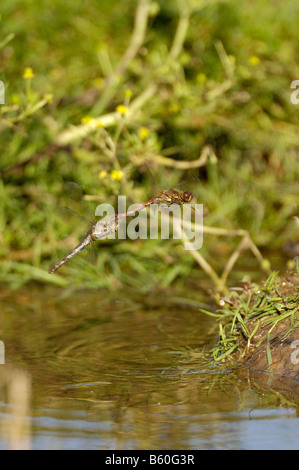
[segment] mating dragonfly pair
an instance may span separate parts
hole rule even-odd
[[[50,268],[49,273],[51,274],[55,272],[64,264],[87,247],[90,243],[107,237],[112,233],[118,231],[118,222],[120,218],[128,216],[134,215],[136,211],[139,211],[153,204],[163,204],[169,206],[173,204],[177,204],[181,205],[185,203],[190,203],[193,198],[193,194],[189,191],[182,191],[172,188],[172,189],[160,192],[159,194],[133,210],[124,213],[113,215],[108,222],[95,222],[84,236],[79,244],[69,253]]]

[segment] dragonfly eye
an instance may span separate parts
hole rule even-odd
[[[193,194],[189,191],[185,191],[183,194],[183,198],[184,202],[190,202],[193,198]]]

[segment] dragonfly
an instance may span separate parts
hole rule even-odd
[[[112,233],[118,231],[119,223],[119,219],[133,215],[137,212],[153,204],[161,205],[162,204],[169,206],[173,204],[177,204],[181,205],[185,203],[189,203],[193,198],[193,194],[189,191],[182,191],[172,188],[168,190],[161,191],[158,195],[153,197],[143,204],[132,210],[114,215],[106,222],[102,222],[100,221],[92,223],[90,228],[76,247],[49,269],[50,275],[54,273],[68,261],[81,252],[91,243],[95,241],[107,238]]]
[[[65,257],[61,259],[53,266],[49,270],[50,274],[54,273],[62,266],[76,255],[81,252],[92,242],[98,240],[107,238],[110,234],[118,230],[118,220],[115,216],[114,219],[110,218],[108,222],[94,222],[91,227],[88,231],[84,236],[78,245],[69,253]]]
[[[174,188],[170,188],[172,189],[162,191],[156,196],[153,197],[146,202],[142,204],[136,208],[132,210],[122,214],[118,214],[117,216],[124,216],[133,215],[137,211],[139,211],[153,204],[159,205],[163,204],[167,206],[174,204],[182,205],[182,204],[191,202],[193,198],[193,194],[189,191],[181,191]]]

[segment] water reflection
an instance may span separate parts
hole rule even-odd
[[[208,347],[215,339],[214,319],[200,313],[198,308],[178,305],[172,301],[174,297],[133,298],[103,298],[97,293],[77,293],[70,297],[60,297],[60,291],[46,291],[41,293],[33,290],[29,292],[3,295],[1,303],[1,323],[0,338],[5,342],[6,364],[0,367],[0,415],[1,419],[0,448],[50,448],[147,449],[248,448],[258,448],[261,442],[266,443],[265,436],[258,436],[259,430],[272,419],[284,426],[284,436],[288,436],[288,426],[294,432],[295,406],[280,409],[281,399],[277,394],[265,394],[252,389],[252,383],[241,378],[237,371],[220,371],[208,361],[203,351],[204,346]],[[13,400],[7,391],[8,371],[14,370],[27,379],[26,392]],[[10,427],[16,415],[18,408],[21,426]],[[278,425],[277,435],[271,440],[275,449],[275,437],[284,446]],[[255,422],[254,435],[249,437],[248,429],[253,427]],[[289,437],[285,445],[293,445]],[[14,434],[21,436],[14,442]]]

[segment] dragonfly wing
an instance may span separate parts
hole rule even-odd
[[[66,206],[59,206],[58,205],[57,210],[60,216],[64,219],[69,222],[76,223],[80,220],[80,224],[84,224],[85,228],[89,228],[88,227],[92,222],[85,217],[79,214],[70,208]]]
[[[80,216],[80,218],[84,220],[88,220],[92,222],[94,218],[94,214],[92,209],[90,205],[84,199],[84,195],[81,186],[76,183],[72,182],[67,182],[64,186],[60,205],[68,207],[72,211]]]
[[[64,185],[64,190],[60,200],[62,204],[57,207],[57,212],[60,218],[62,218],[72,229],[73,233],[80,234],[87,233],[90,229],[94,221],[94,217],[91,209],[83,198],[83,192],[81,187],[77,184],[73,182],[69,182]],[[96,260],[96,251],[93,243],[91,243],[76,256],[73,258],[79,260],[83,258],[90,262],[94,263]],[[90,215],[90,219],[83,216],[82,213]]]
[[[64,194],[69,198],[74,201],[81,202],[83,199],[83,191],[81,187],[81,186],[74,182],[66,182],[64,186]]]

